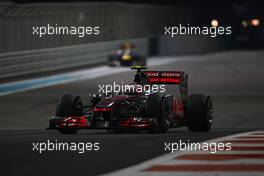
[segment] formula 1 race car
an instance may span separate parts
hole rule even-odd
[[[56,115],[50,119],[50,128],[57,128],[60,132],[68,134],[74,134],[80,129],[86,128],[101,129],[106,129],[110,132],[113,132],[127,130],[142,130],[150,132],[159,132],[164,133],[170,128],[187,126],[190,131],[209,131],[211,127],[213,119],[213,106],[210,96],[202,94],[193,94],[188,97],[188,75],[183,72],[177,71],[141,71],[146,67],[139,66],[135,66],[131,69],[137,69],[137,73],[135,75],[133,85],[137,87],[142,85],[149,88],[142,91],[120,92],[116,94],[106,95],[96,94],[91,97],[91,105],[84,105],[78,95],[70,94],[66,94],[61,97],[58,104]],[[176,87],[171,94],[155,91],[158,85],[173,85]],[[146,91],[154,87],[156,88],[150,91]]]
[[[134,46],[134,45],[129,43],[125,43],[120,46],[120,48],[113,52],[108,56],[108,65],[113,67],[114,66],[135,66],[133,65],[142,66],[146,66],[146,57],[140,55],[134,51],[133,52]]]

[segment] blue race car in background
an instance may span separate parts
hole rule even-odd
[[[129,43],[125,43],[120,46],[120,48],[113,52],[108,56],[108,65],[113,67],[114,66],[146,66],[147,62],[146,57],[143,56],[134,51],[135,46],[133,44]]]

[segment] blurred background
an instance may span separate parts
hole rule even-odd
[[[1,73],[0,79],[23,75],[77,67],[94,63],[101,63],[105,62],[107,53],[117,48],[120,43],[129,41],[134,43],[140,51],[150,56],[165,55],[199,54],[217,51],[237,49],[259,49],[263,47],[262,43],[264,38],[263,23],[264,16],[260,2],[256,0],[229,0],[215,1],[203,0],[199,1],[191,0],[167,0],[163,1],[153,0],[142,1],[136,0],[103,1],[81,0],[77,1],[63,0],[5,0],[0,2],[0,22],[1,26],[0,31],[0,49]],[[232,26],[232,35],[224,35],[213,38],[204,35],[178,36],[172,39],[164,36],[164,26],[180,26],[178,24],[194,26]],[[80,38],[76,35],[48,35],[40,38],[33,34],[32,26],[46,26],[47,24],[65,26],[100,26],[100,35],[92,36],[88,36]],[[73,47],[66,47],[76,45]]]

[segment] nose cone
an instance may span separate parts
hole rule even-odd
[[[113,96],[111,97],[110,97],[106,99],[103,100],[96,105],[96,108],[112,108],[115,104],[125,98],[122,96]]]

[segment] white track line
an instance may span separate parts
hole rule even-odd
[[[50,86],[62,84],[79,81],[92,79],[114,74],[132,71],[127,67],[114,67],[114,68],[106,66],[100,66],[102,67],[97,67],[95,68],[77,71],[51,76],[40,78],[25,80],[2,84],[0,86],[0,96],[8,95],[20,92],[28,91],[31,90]],[[147,60],[149,62],[148,66],[154,66],[165,65],[179,60],[172,58],[163,58],[161,59],[155,58]]]

